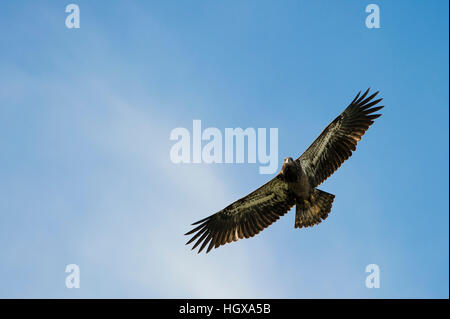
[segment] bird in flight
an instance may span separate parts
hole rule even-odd
[[[301,156],[295,160],[290,157],[285,158],[279,173],[271,180],[248,195],[238,200],[216,213],[192,224],[196,227],[184,235],[194,235],[186,244],[196,241],[192,249],[200,245],[198,254],[207,246],[206,254],[212,249],[240,239],[253,237],[284,215],[295,205],[296,209],[295,228],[309,227],[321,223],[330,213],[335,196],[316,188],[337,170],[345,160],[349,158],[356,149],[357,143],[368,129],[381,114],[373,114],[384,107],[376,106],[382,99],[373,100],[379,91],[368,96],[369,88],[363,95],[360,91],[347,108],[323,130],[319,136]]]

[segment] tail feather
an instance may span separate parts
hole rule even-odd
[[[296,203],[296,213],[295,228],[299,228],[313,226],[320,223],[327,218],[331,210],[332,205],[335,195],[316,189],[315,189],[307,200],[304,200]]]

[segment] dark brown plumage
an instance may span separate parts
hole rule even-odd
[[[303,154],[295,161],[289,157],[285,159],[281,170],[273,179],[248,195],[240,199],[218,212],[193,224],[195,228],[184,235],[194,235],[186,244],[196,241],[192,249],[200,246],[198,253],[207,247],[206,252],[225,244],[244,238],[251,238],[280,218],[296,204],[296,213],[295,228],[308,227],[319,223],[326,218],[331,210],[334,195],[327,193],[316,188],[339,168],[343,162],[351,156],[358,142],[375,119],[382,115],[373,113],[379,110],[384,106],[373,107],[383,99],[372,100],[379,92],[368,96],[369,89],[360,96],[361,91],[343,112],[325,128],[319,136]]]
[[[369,89],[359,98],[361,91],[343,112],[327,126],[315,141],[311,145],[296,161],[301,163],[308,176],[310,182],[313,187],[317,187],[319,185],[336,171],[345,160],[349,158],[356,149],[357,142],[361,139],[364,134],[369,127],[381,114],[372,114],[384,107],[382,106],[372,107],[380,102],[382,99],[371,101],[379,92],[378,91],[366,98]]]

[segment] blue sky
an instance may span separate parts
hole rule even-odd
[[[72,30],[65,28],[65,7],[70,1],[3,1],[0,12],[0,148],[0,252],[0,297],[89,298],[105,297],[196,298],[220,297],[319,298],[449,298],[449,208],[448,1],[442,1],[128,1],[74,1],[81,9],[81,29]],[[205,127],[279,128],[279,161],[286,156],[297,157],[360,90],[372,86],[384,99],[383,115],[367,133],[354,154],[320,189],[337,195],[329,219],[308,230],[294,230],[294,210],[254,238],[227,245],[207,255],[198,255],[185,246],[185,234],[192,222],[216,212],[268,180],[271,176],[257,174],[259,164],[206,164],[174,165],[169,158],[171,129],[181,126],[192,130],[192,121],[199,118]],[[374,263],[381,267],[380,289],[365,288],[365,266]],[[381,11],[381,29],[367,29],[365,6],[377,2]],[[65,288],[66,264],[79,264],[81,272],[80,289]]]

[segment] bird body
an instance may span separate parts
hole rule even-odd
[[[294,194],[296,210],[296,217],[295,228],[299,228],[313,225],[326,218],[331,209],[331,205],[334,199],[334,195],[322,191],[312,187],[300,161],[294,161],[291,157],[287,157],[284,162],[279,174],[279,178],[283,179],[288,185],[288,191]]]
[[[357,143],[368,129],[381,114],[372,114],[384,106],[376,106],[382,99],[372,100],[379,93],[377,92],[367,97],[369,89],[364,93],[359,93],[345,110],[328,125],[306,151],[294,161],[290,156],[286,158],[279,173],[270,181],[248,195],[236,201],[218,212],[195,223],[196,227],[184,235],[194,235],[186,244],[196,241],[192,249],[200,245],[199,253],[208,245],[206,252],[225,244],[245,238],[249,238],[254,236],[284,215],[295,205],[296,207],[295,228],[309,227],[320,223],[327,218],[332,206],[335,196],[317,188],[320,184],[335,172],[345,160],[349,158],[356,149]]]
[[[309,198],[311,193],[311,189],[310,184],[307,178],[306,174],[301,166],[301,163],[294,161],[291,157],[287,157],[284,161],[282,168],[280,172],[281,177],[288,183],[289,192],[290,191],[295,195],[296,199],[301,200]]]

